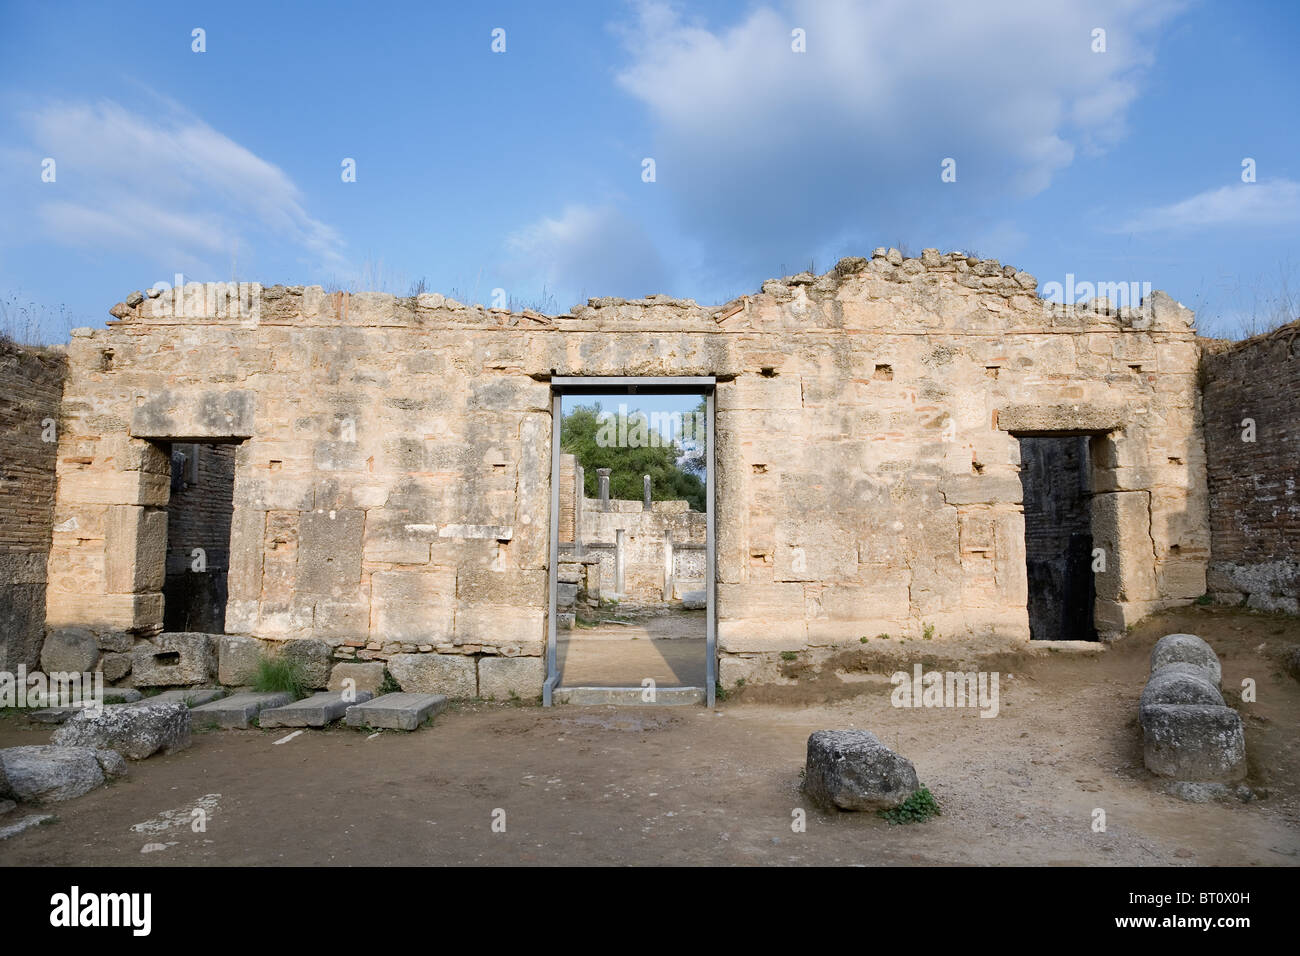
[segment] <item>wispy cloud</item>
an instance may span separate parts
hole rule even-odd
[[[824,251],[827,240],[858,245],[941,228],[958,235],[1002,212],[1006,199],[1041,193],[1078,154],[1108,149],[1124,136],[1128,109],[1139,94],[1143,72],[1153,61],[1154,35],[1182,6],[1169,0],[1102,0],[1086,5],[1037,0],[972,5],[968,0],[935,0],[919,8],[913,0],[799,0],[757,7],[730,25],[708,25],[663,2],[648,0],[637,5],[635,21],[618,29],[629,59],[617,79],[622,88],[646,106],[653,122],[658,181],[686,233],[716,248],[745,250],[747,265],[796,261]],[[941,184],[941,160],[956,159],[957,183]],[[1106,52],[1094,52],[1093,29],[1106,29]],[[791,49],[795,29],[804,31],[806,53]]]
[[[1185,231],[1215,227],[1258,227],[1300,224],[1300,183],[1285,178],[1264,182],[1238,183],[1204,191],[1180,201],[1146,210],[1124,224],[1118,231],[1131,232]]]
[[[301,191],[284,171],[185,111],[172,107],[160,115],[136,113],[111,100],[89,103],[53,103],[19,117],[29,139],[24,149],[6,153],[11,162],[20,151],[27,157],[50,157],[57,163],[57,181],[29,191],[31,214],[46,238],[70,246],[105,250],[126,250],[143,256],[164,268],[219,270],[234,256],[244,257],[262,240],[295,247],[306,261],[324,267],[338,267],[343,261],[343,243],[337,231],[307,212]]]

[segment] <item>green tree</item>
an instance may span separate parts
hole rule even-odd
[[[693,510],[705,512],[706,486],[700,475],[688,470],[677,462],[684,455],[679,443],[659,440],[643,412],[632,412],[625,416],[602,410],[599,402],[574,407],[562,420],[561,445],[564,452],[573,454],[584,470],[584,492],[590,498],[598,495],[598,468],[610,468],[610,496],[616,499],[641,500],[643,490],[642,476],[650,474],[652,500],[687,500]]]

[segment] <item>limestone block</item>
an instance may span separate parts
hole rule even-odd
[[[516,646],[528,654],[540,653],[536,649],[546,640],[547,615],[545,607],[530,607],[479,605],[461,605],[455,612],[454,642],[460,644],[479,644],[496,647]]]
[[[288,641],[279,646],[276,653],[285,660],[298,665],[306,686],[311,689],[322,689],[327,687],[330,681],[330,674],[333,667],[333,651],[328,643],[315,639],[298,639]]]
[[[167,632],[157,636],[152,643],[141,644],[132,650],[132,684],[137,687],[176,686],[200,684],[209,681],[217,669],[217,636],[198,632]]]
[[[314,511],[301,514],[299,533],[299,551],[296,575],[296,590],[302,596],[338,596],[350,589],[354,591],[360,580],[361,572],[364,513],[358,510]]]
[[[440,643],[452,640],[455,611],[455,571],[443,568],[423,569],[404,569],[376,572],[372,576],[372,615],[370,632],[372,639],[386,641],[414,641],[418,643]]]
[[[1244,733],[1240,715],[1230,707],[1208,704],[1156,704],[1141,708],[1140,716],[1144,737],[1144,762],[1150,771],[1160,776],[1199,782],[1232,782],[1242,779],[1246,772]]]
[[[390,657],[388,664],[389,671],[404,691],[414,693],[441,694],[455,698],[469,698],[477,695],[477,672],[474,657],[462,655],[421,654],[398,654]]]
[[[514,698],[533,700],[540,696],[545,678],[545,666],[542,657],[509,657],[485,656],[478,660],[478,696],[491,699],[503,700]]]
[[[385,665],[381,662],[368,662],[364,663],[338,663],[333,666],[327,688],[333,691],[342,691],[345,687],[345,681],[352,680],[354,689],[367,691],[374,695],[378,695],[384,681]]]
[[[254,434],[255,392],[243,390],[195,390],[179,391],[163,390],[135,408],[131,420],[132,437],[177,440],[212,440],[249,438]]]
[[[1154,675],[1160,669],[1173,663],[1187,663],[1202,669],[1214,687],[1219,687],[1221,680],[1221,666],[1216,654],[1207,642],[1195,635],[1176,633],[1163,636],[1153,647],[1150,657],[1150,673]]]
[[[1097,598],[1123,602],[1151,600],[1157,595],[1147,493],[1138,491],[1095,494],[1092,501],[1093,548],[1102,548],[1106,559],[1106,569],[1096,574]]]
[[[111,593],[125,593],[161,591],[164,582],[167,545],[167,510],[160,508],[147,508],[131,505],[118,505],[108,507],[105,520],[105,568],[106,588]]]
[[[221,635],[218,639],[218,682],[226,686],[249,686],[255,681],[264,651],[264,642],[255,638],[232,635]]]

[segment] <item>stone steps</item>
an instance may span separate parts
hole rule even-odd
[[[250,692],[236,694],[193,707],[190,712],[193,728],[198,729],[216,728],[229,729],[246,729],[263,710],[282,707],[292,702],[292,695],[286,692],[270,693],[258,693]]]
[[[705,688],[696,686],[674,687],[656,687],[653,701],[643,700],[643,687],[576,686],[572,687],[557,687],[553,693],[553,702],[585,706],[604,705],[635,706],[677,706],[702,704],[706,701]]]
[[[343,717],[349,707],[369,701],[373,695],[367,691],[357,691],[353,700],[340,691],[323,691],[298,701],[263,710],[259,716],[259,724],[264,729],[282,727],[294,728],[323,727]]]
[[[426,719],[439,713],[446,707],[447,699],[445,695],[414,693],[390,693],[375,699],[349,707],[346,712],[345,721],[348,726],[411,731],[417,729]]]

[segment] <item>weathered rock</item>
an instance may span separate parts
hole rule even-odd
[[[1144,735],[1144,760],[1148,769],[1157,775],[1198,782],[1234,782],[1244,777],[1246,770],[1244,735],[1240,715],[1230,707],[1201,704],[1154,704],[1140,708],[1140,719]]]
[[[265,643],[255,638],[232,635],[221,635],[218,641],[218,683],[227,686],[247,686],[254,682],[264,650]]]
[[[803,789],[812,799],[824,807],[846,810],[867,810],[894,807],[903,802],[920,787],[912,762],[882,745],[873,734],[865,731],[824,730],[815,732],[808,738],[805,774]]]
[[[103,673],[105,681],[114,682],[121,680],[129,674],[133,663],[132,656],[128,653],[111,652],[102,654],[99,666]]]
[[[417,693],[442,694],[454,698],[474,697],[477,693],[477,676],[474,658],[462,655],[422,654],[397,654],[390,657],[388,664],[389,671],[404,691]]]
[[[446,706],[447,698],[443,695],[407,693],[392,693],[349,707],[346,712],[345,721],[348,726],[412,731],[418,728],[426,719],[442,710]]]
[[[100,713],[86,712],[75,715],[55,732],[51,742],[63,746],[85,746],[114,750],[132,759],[144,759],[159,751],[169,753],[188,747],[191,741],[191,721],[189,708],[181,702],[154,703],[146,701],[140,703],[105,706]]]
[[[0,840],[8,839],[53,819],[53,814],[31,814],[12,823],[0,828]]]
[[[1180,661],[1165,665],[1152,674],[1141,695],[1140,707],[1144,709],[1154,704],[1200,704],[1223,706],[1224,700],[1216,685],[1210,678],[1205,668],[1199,665]]]
[[[384,682],[385,665],[381,662],[368,662],[364,663],[336,663],[331,671],[328,687],[330,691],[342,691],[346,680],[351,680],[354,689],[367,691],[373,695],[378,693]]]
[[[87,629],[71,627],[52,630],[46,637],[41,649],[40,661],[42,670],[48,674],[61,672],[66,673],[84,673],[93,671],[100,655],[98,643],[94,634]]]
[[[16,747],[0,750],[0,777],[4,778],[5,794],[21,802],[54,802],[75,798],[105,783],[105,775],[95,747],[37,745]]]
[[[279,654],[285,659],[297,663],[300,667],[307,687],[313,689],[322,689],[328,687],[331,670],[333,666],[333,653],[330,645],[320,640],[308,639],[287,641],[279,650]]]
[[[217,668],[216,637],[210,634],[195,632],[164,632],[151,643],[139,645],[132,652],[132,683],[137,687],[176,686],[206,683],[213,678]]]
[[[1150,659],[1150,673],[1154,674],[1166,665],[1174,663],[1187,663],[1203,669],[1216,688],[1221,684],[1221,665],[1213,649],[1200,637],[1192,634],[1167,634],[1159,640],[1153,648]]]

